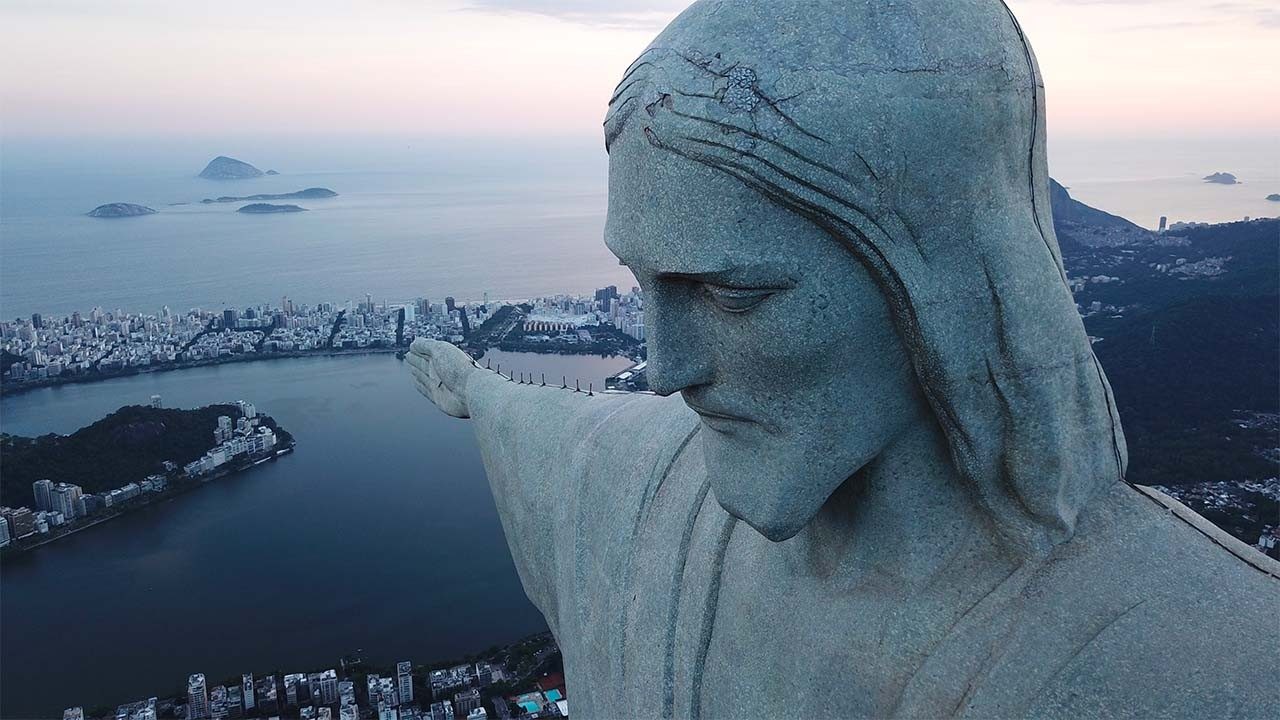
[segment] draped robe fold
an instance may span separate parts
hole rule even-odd
[[[1094,499],[1082,514],[1075,536],[1044,559],[1020,567],[992,589],[966,581],[982,570],[958,564],[944,580],[905,595],[890,580],[851,576],[799,545],[801,538],[773,544],[722,510],[709,486],[699,444],[700,422],[678,397],[585,393],[515,384],[493,373],[476,373],[468,384],[469,405],[485,466],[513,557],[527,595],[544,615],[563,652],[571,712],[578,718],[667,717],[1210,717],[1272,717],[1280,705],[1280,567],[1207,524],[1178,518],[1180,504],[1118,482]]]

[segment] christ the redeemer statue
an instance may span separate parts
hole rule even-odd
[[[626,71],[609,107],[604,130],[610,160],[607,244],[644,288],[651,395],[586,394],[509,382],[445,343],[419,340],[409,356],[420,391],[453,417],[471,417],[507,537],[526,592],[545,616],[562,649],[573,718],[988,717],[1277,717],[1280,705],[1280,569],[1169,498],[1124,482],[1126,448],[1110,389],[1076,312],[1050,218],[1043,86],[1032,51],[1011,12],[998,0],[702,0],[680,15]]]

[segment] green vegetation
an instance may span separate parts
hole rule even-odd
[[[1167,485],[1276,477],[1278,467],[1259,452],[1277,445],[1275,430],[1248,420],[1253,414],[1280,414],[1280,221],[1257,221],[1195,228],[1164,236],[1164,242],[1182,243],[1069,252],[1065,262],[1072,276],[1111,275],[1121,281],[1090,285],[1076,298],[1083,306],[1095,301],[1122,308],[1117,317],[1105,312],[1086,317],[1085,324],[1090,334],[1104,339],[1093,346],[1112,384],[1130,452],[1128,479],[1134,483]],[[1206,258],[1224,258],[1222,274],[1207,276],[1157,270],[1153,265],[1175,266],[1179,259],[1191,264]]]
[[[169,460],[181,466],[198,458],[213,446],[213,435],[219,415],[240,417],[236,405],[212,405],[192,410],[127,406],[88,426],[66,436],[51,434],[35,438],[0,434],[0,492],[5,504],[34,507],[32,483],[42,479],[74,483],[90,494],[107,491],[163,471],[163,462]],[[261,423],[276,432],[282,445],[292,440],[287,432],[280,429],[271,418],[260,415]]]

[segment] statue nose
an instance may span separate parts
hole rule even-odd
[[[649,338],[647,376],[649,389],[658,395],[667,396],[688,388],[709,383],[714,375],[711,355],[708,348],[703,346],[696,332],[679,326],[660,329],[656,326]]]
[[[709,382],[710,374],[702,369],[702,364],[695,362],[690,358],[666,358],[667,354],[660,351],[656,352],[651,345],[647,373],[648,384],[651,391],[662,396],[672,395],[682,390]]]

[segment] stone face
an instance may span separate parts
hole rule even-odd
[[[205,179],[221,180],[244,179],[258,177],[265,175],[262,171],[250,164],[236,159],[224,156],[219,156],[211,160],[198,176]]]
[[[87,214],[88,216],[98,218],[110,218],[133,217],[152,214],[158,212],[150,207],[129,203],[111,203],[98,206]]]
[[[1280,568],[1248,562],[1224,534],[1188,521],[1172,501],[1125,484],[1125,443],[1110,390],[1073,305],[1053,228],[1045,155],[1043,84],[1021,29],[999,0],[930,1],[702,0],[677,18],[623,75],[604,123],[610,166],[606,242],[646,289],[650,387],[659,395],[596,395],[525,385],[483,370],[448,344],[418,340],[408,358],[419,390],[449,415],[471,418],[521,582],[560,640],[575,715],[585,717],[931,717],[1262,716],[1280,699],[1274,676],[1280,668]]]

